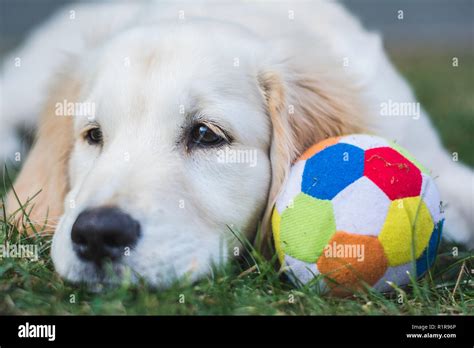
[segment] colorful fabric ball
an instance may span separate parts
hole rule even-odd
[[[412,155],[395,143],[373,135],[350,135],[327,139],[309,148],[293,165],[285,186],[277,199],[272,218],[272,227],[276,251],[281,263],[293,281],[305,284],[321,274],[319,285],[324,289],[341,296],[370,286],[383,293],[392,290],[391,282],[399,286],[407,285],[411,279],[422,276],[433,264],[441,236],[443,217],[442,204],[434,181],[427,170]]]

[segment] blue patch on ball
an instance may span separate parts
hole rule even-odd
[[[335,145],[331,146],[316,154],[307,161],[302,179],[302,184],[301,191],[317,199],[329,200],[333,198],[346,187],[364,175],[364,150],[358,147],[348,144],[340,143]]]
[[[426,273],[429,268],[433,265],[438,248],[439,244],[441,240],[441,233],[444,221],[444,219],[438,222],[435,226],[433,232],[430,238],[429,243],[427,247],[419,258],[416,263],[416,269],[417,277],[419,277]]]

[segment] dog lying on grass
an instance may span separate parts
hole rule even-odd
[[[446,203],[446,236],[470,247],[474,246],[472,203],[472,193],[464,187],[473,181],[472,170],[454,161],[443,148],[427,114],[421,109],[409,87],[386,58],[379,35],[367,32],[341,5],[333,2],[207,4],[202,2],[177,4],[151,3],[95,4],[91,3],[65,7],[32,34],[21,48],[7,58],[1,72],[2,102],[1,149],[5,158],[12,158],[19,147],[13,129],[23,123],[37,127],[36,141],[14,185],[15,192],[22,203],[35,195],[29,219],[40,227],[47,218],[47,227],[53,232],[52,256],[57,273],[72,281],[101,282],[109,277],[102,267],[104,260],[111,260],[113,269],[118,276],[129,270],[157,287],[164,287],[183,276],[194,280],[211,272],[212,266],[224,263],[240,245],[232,230],[252,240],[261,221],[263,239],[269,238],[269,216],[275,200],[293,160],[309,146],[327,137],[358,132],[372,132],[393,139],[409,150],[431,169]],[[391,115],[386,105],[414,105],[408,114]],[[18,201],[12,191],[5,204],[10,212],[18,209]],[[15,65],[19,56],[22,67]]]

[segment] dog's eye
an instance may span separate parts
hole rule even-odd
[[[101,144],[103,139],[102,130],[101,132],[100,128],[93,128],[89,130],[88,130],[86,134],[86,140],[90,143],[88,144],[94,145]]]
[[[191,134],[191,138],[192,142],[196,145],[207,146],[215,146],[220,144],[225,141],[225,138],[217,134],[206,125],[204,124],[198,124],[192,129]]]

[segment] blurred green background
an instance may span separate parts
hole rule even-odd
[[[457,152],[460,160],[472,166],[474,165],[474,76],[473,72],[474,56],[471,51],[459,55],[460,66],[456,68],[452,68],[452,56],[443,53],[433,54],[419,52],[418,54],[393,55],[393,61],[410,83],[421,103],[430,115],[435,126],[438,130],[444,145],[450,153]]]

